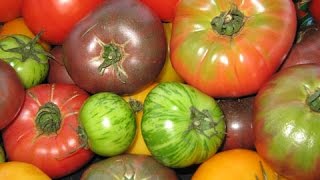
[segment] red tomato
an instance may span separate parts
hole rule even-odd
[[[94,9],[101,3],[105,0],[41,0],[43,1],[35,0],[24,0],[22,10],[22,14],[28,27],[36,34],[43,30],[44,32],[41,38],[46,41],[52,44],[62,44],[66,36],[71,30],[76,23]]]
[[[14,19],[20,16],[21,14],[21,10],[23,1],[21,0],[1,0],[0,3],[0,22],[6,22]]]
[[[172,22],[174,18],[175,12],[175,8],[179,0],[139,0],[151,8],[159,17],[163,22]]]
[[[80,108],[89,95],[83,90],[74,85],[64,84],[42,84],[33,87],[27,90],[24,104],[18,116],[3,132],[4,147],[9,161],[17,161],[30,163],[38,167],[52,178],[58,178],[75,172],[88,162],[93,156],[93,152],[86,148],[86,140],[83,135],[77,118]]]
[[[309,9],[310,11],[312,16],[317,23],[320,23],[320,0],[313,0],[310,2]]]

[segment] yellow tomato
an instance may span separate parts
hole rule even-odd
[[[14,161],[8,161],[10,162],[0,163],[0,179],[3,180],[50,180],[51,178],[43,172],[37,167],[31,164],[22,162]]]
[[[8,35],[19,34],[27,36],[31,38],[34,38],[35,36],[27,26],[25,23],[23,18],[20,17],[13,20],[4,23],[0,30],[0,38],[5,36]],[[51,47],[50,44],[40,40],[39,42],[46,51],[50,51]]]
[[[136,111],[136,120],[137,126],[136,135],[134,140],[132,144],[127,151],[127,153],[132,154],[138,154],[147,155],[151,155],[151,154],[146,145],[143,138],[141,131],[141,121],[143,113],[143,108],[142,110],[143,104],[143,103],[147,95],[158,83],[154,83],[148,86],[144,89],[135,94],[128,96],[124,96],[124,99],[131,104],[131,107],[133,102],[135,107],[132,108]]]
[[[178,82],[184,82],[182,78],[177,74],[172,65],[170,59],[170,41],[171,37],[172,23],[163,23],[164,28],[166,36],[167,44],[167,49],[166,60],[163,68],[158,77],[156,81],[159,82],[173,82],[171,81]]]
[[[284,180],[284,178],[280,177],[257,153],[256,151],[243,149],[233,149],[231,150],[222,151],[212,156],[212,157],[201,164],[193,175],[192,180],[236,180],[234,179],[241,180],[248,180],[252,179],[253,180],[257,179],[262,180],[280,180],[278,179]]]

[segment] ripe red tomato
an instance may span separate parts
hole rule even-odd
[[[20,16],[21,15],[21,11],[23,0],[1,0],[0,3],[0,22],[6,22],[14,19]]]
[[[41,37],[44,40],[52,44],[61,44],[67,35],[76,23],[94,9],[101,3],[105,0],[47,0],[43,1],[35,0],[24,0],[22,10],[22,14],[25,20],[25,22],[32,32],[36,34],[41,31],[45,31]]]
[[[179,0],[143,0],[139,0],[142,2],[152,9],[159,17],[163,22],[172,22],[174,18],[175,13],[175,9],[177,4]]]
[[[93,152],[86,148],[86,140],[77,118],[80,108],[89,95],[86,92],[75,85],[67,84],[42,84],[33,87],[27,90],[24,104],[19,114],[10,125],[5,128],[2,134],[5,149],[9,161],[18,161],[30,163],[38,167],[52,178],[58,178],[72,173],[76,171],[88,162],[93,156]]]
[[[309,5],[309,9],[312,16],[317,23],[320,23],[320,0],[312,0]]]

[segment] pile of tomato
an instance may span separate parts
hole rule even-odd
[[[218,0],[47,0],[1,0],[0,5],[0,140],[0,179],[61,179],[138,179],[191,179],[195,180],[216,179],[265,179],[314,180],[320,178],[320,133],[318,129],[320,118],[320,0],[226,1]]]

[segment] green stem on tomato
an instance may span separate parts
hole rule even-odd
[[[307,100],[306,98],[306,102],[312,111],[316,112],[320,112],[320,89],[319,89],[314,92],[308,95]]]
[[[44,134],[45,135],[56,134],[59,129],[60,129],[61,121],[61,115],[59,107],[55,104],[51,102],[48,102],[40,107],[35,120],[36,127],[40,135]]]

